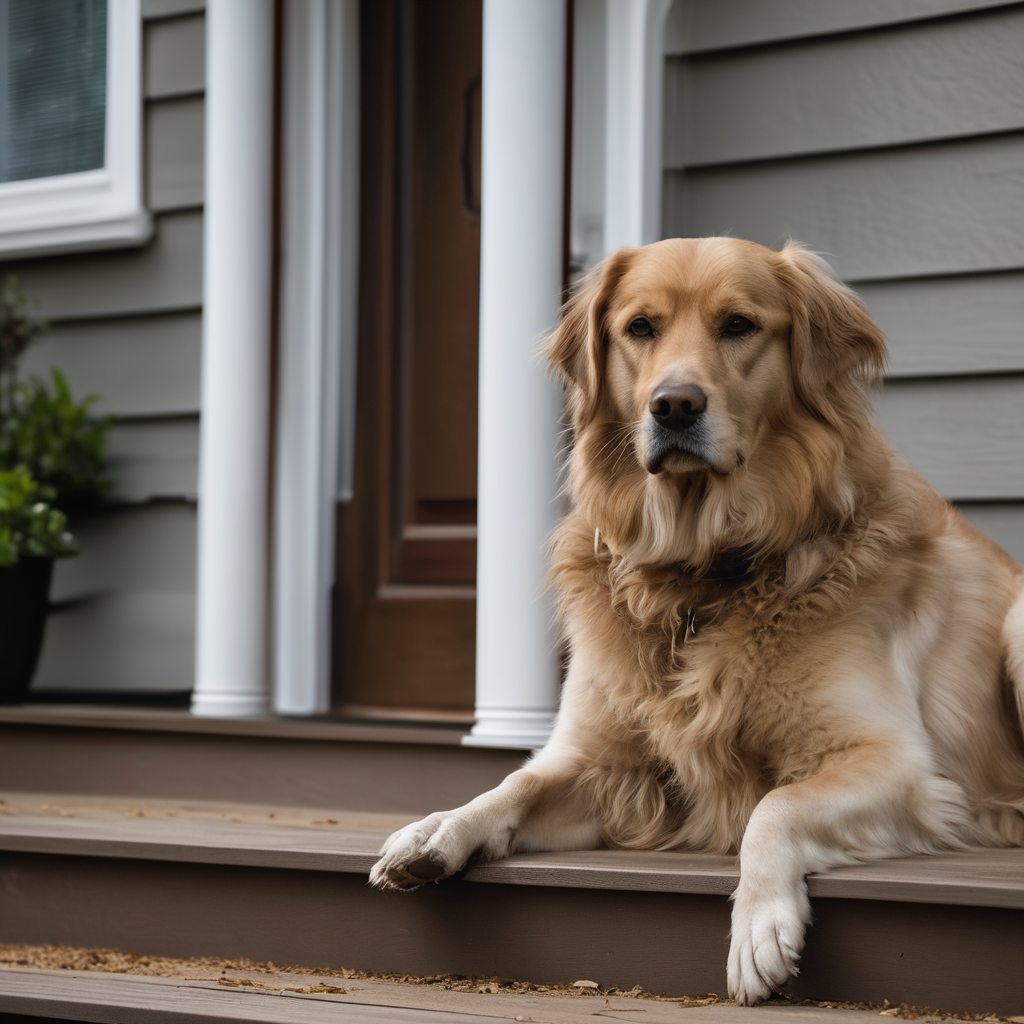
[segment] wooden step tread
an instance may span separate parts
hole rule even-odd
[[[368,873],[387,834],[341,830],[327,831],[229,821],[183,820],[144,817],[121,820],[4,815],[0,820],[0,849],[24,852],[111,857],[359,873]]]
[[[439,987],[362,979],[349,982],[336,977],[251,975],[259,988],[225,986],[212,979],[187,979],[87,972],[0,968],[0,1012],[120,1024],[126,1019],[143,1024],[185,1024],[248,1021],[289,1024],[341,1021],[347,1024],[493,1024],[497,1021],[535,1021],[547,1024],[593,1024],[594,1017],[657,1024],[756,1024],[768,1014],[776,1024],[860,1024],[878,1016],[870,1011],[782,1005],[747,1009],[727,1004],[697,1007],[610,995],[569,996],[534,993],[445,991]],[[313,988],[320,982],[345,990],[341,992],[288,991]]]
[[[280,868],[367,874],[387,834],[345,828],[342,816],[337,827],[314,829],[235,821],[149,817],[111,818],[6,814],[0,816],[0,849],[23,852]],[[811,896],[1024,909],[1024,848],[975,851],[891,860],[841,868],[808,877]],[[465,875],[467,881],[503,884],[729,895],[740,877],[736,858],[697,853],[597,850],[576,852],[523,854],[471,868]]]
[[[887,860],[840,868],[808,876],[810,896],[1015,908],[1024,910],[1024,848],[979,850]],[[642,889],[653,891],[731,894],[740,877],[737,858],[695,853],[600,850],[552,854],[525,854],[475,867],[466,876],[472,880],[528,885],[556,884],[568,887]],[[559,881],[543,881],[556,875]]]
[[[439,722],[434,724],[398,721],[382,722],[334,719],[330,717],[256,716],[241,718],[210,718],[193,715],[187,710],[78,705],[38,705],[0,707],[0,722],[12,725],[189,733],[228,736],[265,737],[342,742],[458,746],[469,730],[467,725]]]

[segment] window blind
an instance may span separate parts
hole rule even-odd
[[[96,169],[104,166],[106,98],[107,0],[0,0],[0,182],[41,178]]]

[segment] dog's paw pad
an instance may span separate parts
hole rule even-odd
[[[423,855],[405,866],[403,871],[411,877],[425,882],[434,881],[445,875],[447,870],[443,863],[438,862],[428,855]]]
[[[381,851],[381,856],[370,872],[370,883],[380,888],[391,889],[411,889],[452,874],[465,859],[462,851],[452,845],[452,829],[444,827],[453,817],[450,812],[431,816],[396,832],[388,839]]]
[[[378,862],[370,872],[369,881],[372,886],[383,889],[392,889],[407,890],[416,888],[426,883],[438,880],[446,874],[444,867],[433,863],[424,857],[407,866],[395,863]]]

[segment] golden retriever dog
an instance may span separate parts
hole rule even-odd
[[[874,424],[870,393],[885,368],[885,339],[863,305],[820,259],[795,242],[777,251],[733,238],[672,239],[613,254],[582,284],[546,350],[565,383],[574,432],[567,479],[572,508],[553,537],[553,578],[571,658],[551,741],[498,787],[456,810],[433,814],[391,836],[371,876],[377,886],[408,888],[458,872],[472,856],[491,860],[520,851],[612,848],[738,852],[741,876],[733,900],[728,992],[743,1005],[767,997],[795,973],[811,914],[804,876],[840,865],[960,847],[1024,845],[1024,569],[973,527],[901,458]]]

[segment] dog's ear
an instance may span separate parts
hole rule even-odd
[[[789,296],[792,315],[791,355],[794,381],[798,395],[807,406],[824,419],[836,423],[845,421],[851,399],[862,400],[867,389],[879,380],[886,368],[887,352],[883,334],[860,299],[836,277],[827,263],[798,243],[790,242],[780,252],[780,275]]]
[[[595,414],[600,401],[607,341],[604,321],[606,309],[617,284],[634,258],[636,250],[624,247],[609,256],[586,275],[563,308],[559,327],[548,337],[543,352],[548,361],[569,386],[574,415],[588,420]]]

